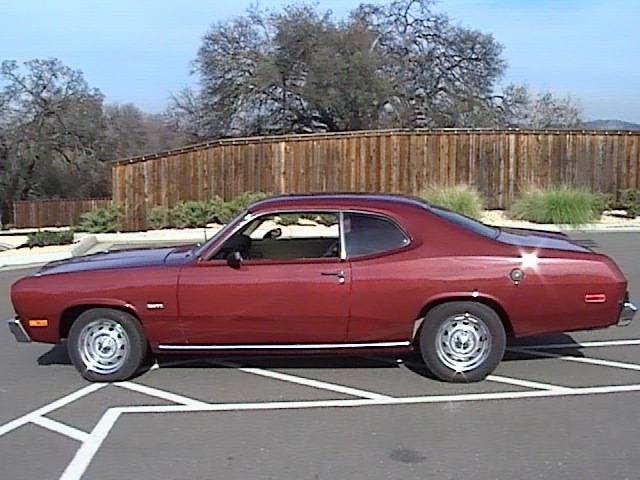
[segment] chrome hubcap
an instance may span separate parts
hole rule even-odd
[[[110,374],[119,370],[125,362],[128,356],[130,348],[129,338],[124,328],[120,324],[113,320],[107,319],[99,319],[90,323],[83,328],[80,333],[78,343],[79,351],[82,361],[87,369],[100,374]]]
[[[482,320],[468,313],[465,313],[447,318],[440,327],[436,335],[436,352],[439,359],[448,367],[457,372],[465,372],[473,370],[482,364],[489,355],[491,347],[491,336],[488,328]]]

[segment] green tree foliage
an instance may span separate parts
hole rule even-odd
[[[204,38],[194,65],[202,87],[198,90],[184,90],[172,98],[169,114],[175,125],[197,140],[232,136],[352,130],[392,127],[488,127],[505,126],[544,127],[573,126],[579,118],[579,109],[569,100],[558,99],[549,94],[532,95],[525,86],[510,86],[500,91],[498,84],[506,68],[501,45],[489,34],[461,26],[442,13],[436,13],[432,0],[396,0],[383,4],[361,4],[346,19],[338,20],[314,6],[295,3],[276,12],[251,8],[246,15],[214,24]]]
[[[0,94],[0,135],[2,147],[0,154],[0,202],[3,212],[3,224],[6,220],[8,204],[11,200],[50,196],[72,190],[79,196],[99,196],[105,194],[104,165],[99,161],[103,153],[102,133],[104,126],[101,113],[103,98],[99,91],[90,88],[79,71],[72,70],[57,60],[33,60],[25,63],[24,72],[14,61],[4,61],[0,66],[0,74],[3,84]]]
[[[0,66],[0,223],[5,224],[9,221],[9,205],[11,201],[38,198],[105,196],[109,194],[109,168],[105,161],[178,146],[185,143],[185,138],[174,132],[161,117],[145,114],[132,105],[104,105],[103,95],[96,89],[89,86],[81,72],[70,68],[57,59],[36,59],[25,62],[21,67],[16,61],[3,61]]]

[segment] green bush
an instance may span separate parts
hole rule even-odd
[[[154,230],[170,228],[174,226],[173,210],[168,208],[157,206],[151,209],[147,214],[147,224],[149,228]]]
[[[147,226],[152,229],[175,228],[200,228],[214,222],[227,223],[239,213],[243,211],[251,204],[269,196],[261,192],[247,192],[225,203],[220,197],[215,197],[207,201],[182,201],[170,209],[158,206],[151,209],[147,215]],[[296,223],[297,219],[291,222]]]
[[[108,206],[95,209],[82,215],[80,224],[77,230],[93,233],[108,233],[120,231],[122,228],[122,219],[123,213],[121,208],[113,204],[106,205]]]
[[[633,218],[640,216],[640,189],[628,189],[620,191],[620,206],[627,212],[627,216]]]
[[[28,234],[28,241],[22,246],[31,248],[36,247],[41,247],[55,245],[64,245],[73,243],[74,239],[74,234],[73,230],[56,231],[44,230]]]
[[[533,190],[526,192],[514,202],[509,210],[509,214],[512,218],[539,223],[582,225],[594,222],[600,218],[605,207],[605,203],[601,195],[581,189],[575,189],[567,187],[558,187],[542,190]]]
[[[245,192],[237,197],[221,204],[216,214],[217,220],[221,223],[227,223],[238,214],[246,209],[251,204],[269,196],[268,194],[261,192]]]
[[[480,219],[484,206],[484,202],[479,192],[473,187],[463,184],[452,186],[431,186],[421,192],[420,196],[429,202],[473,218]]]
[[[178,203],[171,211],[169,217],[170,225],[179,228],[193,228],[206,227],[207,224],[214,222],[220,209],[221,202],[217,199],[205,202],[197,201],[189,201]]]

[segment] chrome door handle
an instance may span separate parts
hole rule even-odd
[[[337,272],[321,272],[322,277],[323,276],[333,276],[338,277],[338,281],[341,285],[345,283],[345,278],[344,271],[339,271]]]

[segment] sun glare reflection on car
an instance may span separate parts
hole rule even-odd
[[[528,253],[521,253],[521,268],[526,269],[530,268],[535,269],[539,263],[539,259],[535,251]]]

